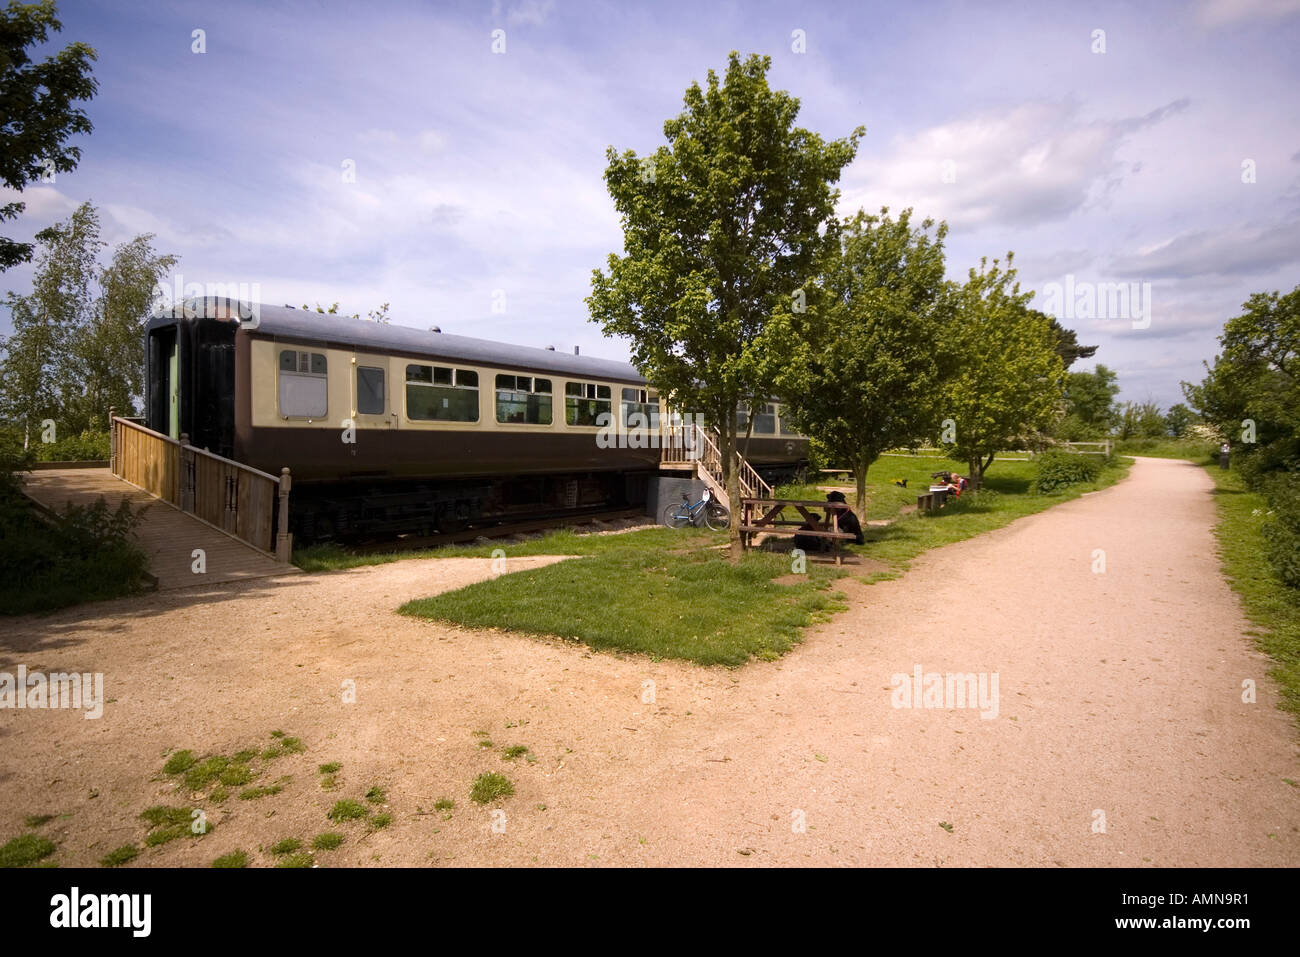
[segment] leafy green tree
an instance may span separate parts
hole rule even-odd
[[[1025,308],[1033,294],[1020,292],[1010,252],[1004,269],[995,258],[990,269],[983,258],[978,271],[972,267],[967,282],[957,288],[954,319],[946,324],[945,347],[954,357],[954,368],[948,376],[941,409],[947,428],[940,434],[941,441],[956,458],[969,462],[970,480],[978,489],[998,450],[1024,441],[1029,433],[1045,428],[1053,419],[1062,400],[1064,364],[1056,351],[1057,339],[1046,316]]]
[[[1165,415],[1164,420],[1165,428],[1168,434],[1177,439],[1181,439],[1187,436],[1189,427],[1198,422],[1198,416],[1183,403],[1178,403],[1170,407]]]
[[[1116,436],[1121,439],[1142,438],[1159,438],[1167,435],[1165,417],[1159,405],[1149,399],[1140,403],[1127,401],[1121,410],[1116,428]]]
[[[76,103],[93,98],[98,84],[91,74],[91,63],[97,58],[94,49],[79,41],[36,63],[31,49],[47,41],[50,33],[62,31],[53,0],[27,4],[12,0],[0,14],[0,183],[19,193],[31,182],[73,170],[80,160],[80,148],[66,142],[71,135],[91,133],[92,124]],[[0,271],[32,259],[34,245],[0,237]],[[23,202],[11,202],[0,206],[0,222],[16,219],[26,209]]]
[[[1300,469],[1300,285],[1285,295],[1278,292],[1253,294],[1243,305],[1243,314],[1228,320],[1220,339],[1222,351],[1200,384],[1183,383],[1184,394],[1189,404],[1233,441],[1256,458],[1255,469],[1263,471]]]
[[[1109,433],[1119,419],[1115,399],[1119,391],[1116,372],[1099,363],[1093,372],[1067,372],[1065,379],[1065,417],[1053,432],[1066,440],[1092,439]]]
[[[128,413],[143,390],[144,326],[155,300],[157,283],[177,263],[177,257],[155,253],[149,233],[117,246],[106,268],[97,261],[104,247],[97,210],[85,202],[65,221],[43,232],[31,294],[22,297],[10,291],[6,301],[13,317],[14,334],[4,342],[0,368],[4,381],[0,410],[7,418],[23,421],[29,436],[43,418],[53,418],[64,435],[104,430],[111,406]]]
[[[784,318],[792,323],[790,344],[779,349],[781,370],[777,375],[778,389],[801,432],[815,439],[830,461],[852,469],[857,489],[857,512],[865,516],[867,470],[889,447],[914,446],[937,431],[940,388],[946,368],[936,347],[951,300],[945,293],[943,242],[948,228],[929,219],[914,226],[909,208],[893,219],[883,207],[878,217],[860,211],[831,230],[841,241],[830,248],[814,306],[804,313],[789,312]]]
[[[705,88],[693,82],[684,95],[684,112],[663,124],[667,143],[645,157],[608,149],[605,179],[624,231],[624,255],[610,255],[607,271],[594,270],[589,316],[609,335],[629,337],[633,362],[678,411],[703,415],[718,431],[726,486],[733,508],[740,499],[735,465],[737,408],[769,399],[775,383],[768,334],[774,312],[792,308],[792,300],[814,279],[826,241],[822,228],[832,216],[838,193],[832,186],[853,157],[863,129],[834,142],[795,125],[800,103],[786,92],[771,90],[766,79],[772,59],[753,55],[743,60],[733,51],[723,79],[710,69]],[[740,556],[739,523],[732,523],[732,557]]]

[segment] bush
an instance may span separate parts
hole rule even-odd
[[[99,432],[86,431],[79,435],[62,438],[52,443],[36,443],[31,447],[35,454],[37,461],[49,462],[109,460],[110,456],[111,439],[109,431]]]
[[[1261,532],[1265,540],[1268,558],[1284,584],[1293,588],[1300,588],[1300,473],[1273,473],[1259,483],[1269,505],[1269,518],[1261,525]]]
[[[1053,451],[1042,453],[1037,462],[1037,473],[1030,489],[1037,494],[1049,494],[1074,484],[1095,482],[1099,477],[1106,463],[1099,456]]]

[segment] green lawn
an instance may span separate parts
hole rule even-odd
[[[487,556],[498,547],[509,557],[546,553],[580,556],[551,566],[501,576],[402,606],[402,613],[481,628],[496,628],[582,640],[592,647],[691,660],[701,664],[741,665],[751,658],[772,659],[798,643],[803,628],[840,608],[832,582],[853,569],[808,562],[805,575],[789,577],[790,585],[772,581],[792,573],[792,557],[784,552],[750,552],[738,566],[726,560],[725,533],[656,528],[616,535],[596,536],[560,532],[515,545],[488,543],[440,550],[437,554]],[[912,557],[931,547],[967,538],[1120,479],[1128,463],[1109,468],[1097,485],[1078,486],[1055,495],[1031,495],[1033,464],[1025,462],[996,462],[980,495],[968,494],[935,515],[905,514],[892,526],[866,528],[867,544],[848,550],[886,563],[867,572],[868,580],[900,573]],[[873,508],[894,516],[928,484],[929,472],[954,466],[941,461],[896,458],[869,477]],[[351,561],[344,551],[309,555],[311,562],[341,568]],[[893,478],[909,478],[908,490],[891,485]],[[364,562],[391,560],[391,556],[365,556]],[[810,487],[802,492],[820,499],[825,495]]]
[[[1216,483],[1215,496],[1220,520],[1215,530],[1224,571],[1232,588],[1240,595],[1245,613],[1260,628],[1252,633],[1259,647],[1277,662],[1270,674],[1281,684],[1282,698],[1280,706],[1300,718],[1300,591],[1286,587],[1278,578],[1267,560],[1264,540],[1260,531],[1268,506],[1262,495],[1247,490],[1236,470],[1223,471],[1216,466],[1206,468]]]

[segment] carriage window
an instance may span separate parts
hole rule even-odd
[[[792,417],[787,411],[784,405],[780,409],[779,422],[779,431],[781,435],[790,436],[799,436],[800,434],[794,426]]]
[[[776,405],[767,403],[754,417],[753,435],[773,435],[776,431]],[[737,435],[743,435],[746,431],[749,417],[747,408],[743,407],[737,410],[736,419]]]
[[[598,418],[603,414],[609,417],[612,407],[610,386],[592,383],[568,382],[566,386],[566,421],[567,425],[598,426],[604,424]],[[603,421],[608,423],[608,418]]]
[[[278,395],[281,416],[316,418],[325,416],[327,411],[327,390],[326,359],[325,354],[294,350],[281,350],[279,357],[279,372]]]
[[[550,380],[528,376],[498,375],[496,379],[496,414],[498,422],[549,425],[552,421],[552,385]]]
[[[478,374],[474,371],[413,364],[406,367],[406,395],[407,417],[413,420],[426,420],[476,422],[479,418]]]
[[[623,421],[626,427],[634,427],[631,416],[638,415],[635,426],[638,428],[649,427],[657,428],[659,412],[658,397],[653,391],[635,388],[623,388],[621,392]]]
[[[385,406],[384,369],[377,367],[357,366],[357,414],[384,414]]]

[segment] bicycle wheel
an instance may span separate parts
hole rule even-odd
[[[670,528],[682,528],[691,523],[691,516],[687,510],[679,504],[671,504],[665,508],[663,515],[663,524]]]
[[[730,527],[730,514],[728,508],[712,501],[705,509],[705,522],[710,529],[720,531]]]

